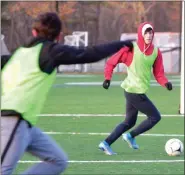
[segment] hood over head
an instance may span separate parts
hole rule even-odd
[[[153,41],[154,35],[154,29],[152,24],[148,22],[143,22],[145,23],[141,23],[138,28],[138,38],[137,43],[141,51],[147,55],[153,54],[152,53],[154,48],[153,42],[152,44]],[[147,29],[149,28],[152,28],[153,34],[152,42],[150,44],[146,44],[144,40],[144,34],[146,30]]]

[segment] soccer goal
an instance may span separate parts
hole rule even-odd
[[[73,35],[68,35],[64,37],[64,44],[67,45],[79,47],[82,46],[86,46],[84,47],[88,46],[88,32],[84,31],[86,32],[79,31],[75,31],[71,34]],[[62,72],[88,72],[88,69],[89,65],[87,64],[82,65],[80,64],[76,64],[74,65],[65,65],[65,66],[63,65],[59,66],[59,71]]]

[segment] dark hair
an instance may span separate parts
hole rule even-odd
[[[145,30],[145,35],[148,31],[149,32],[154,30],[150,27]]]
[[[36,30],[38,34],[39,37],[43,37],[51,40],[55,40],[55,39],[60,33],[62,29],[62,23],[60,19],[56,13],[52,12],[46,12],[41,14],[34,20],[32,28]]]

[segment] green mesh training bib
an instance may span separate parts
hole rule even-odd
[[[134,47],[134,53],[132,62],[130,66],[128,67],[127,68],[127,77],[123,82],[121,85],[121,87],[125,89],[126,92],[135,93],[141,94],[146,93],[150,85],[151,76],[152,72],[152,68],[155,60],[157,56],[157,48],[154,48],[154,50],[152,54],[148,56],[143,54],[140,50],[137,44],[138,43],[133,43]]]
[[[3,69],[1,75],[1,84],[2,88],[1,99],[1,110],[14,110],[17,112],[21,113],[23,118],[28,121],[32,124],[35,125],[38,119],[38,114],[40,113],[43,106],[49,90],[53,83],[55,79],[56,75],[56,69],[52,74],[48,74],[41,71],[39,65],[39,55],[43,44],[39,44],[30,48],[26,48],[20,47],[22,48],[17,49]]]

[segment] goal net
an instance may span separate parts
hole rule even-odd
[[[64,37],[64,44],[67,45],[79,47],[82,46],[86,46],[84,47],[88,46],[88,32],[84,31],[86,32],[78,31],[76,31],[71,34],[73,35],[68,35]],[[60,71],[58,72],[88,72],[88,66],[90,65],[86,64],[82,65],[80,64],[77,64],[73,65],[63,65],[59,66],[58,70]]]

